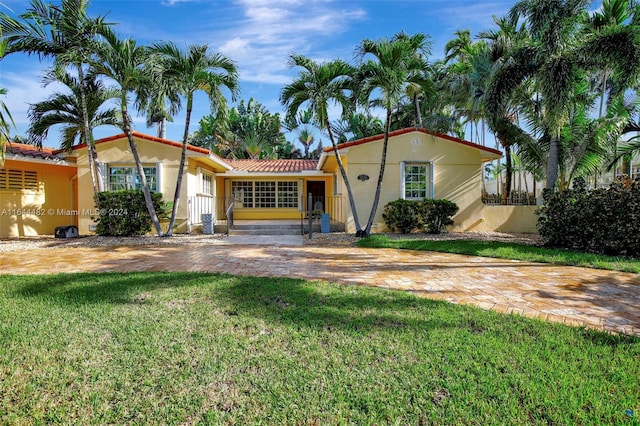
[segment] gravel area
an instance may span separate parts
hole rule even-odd
[[[9,252],[33,249],[43,249],[59,247],[105,247],[151,245],[182,245],[187,244],[206,245],[213,244],[228,237],[224,234],[216,234],[210,235],[194,234],[190,235],[179,234],[169,238],[160,238],[153,236],[121,237],[86,236],[70,239],[57,239],[51,236],[26,237],[5,239],[0,239],[0,252]],[[436,235],[424,234],[413,234],[409,235],[397,234],[386,234],[391,238],[410,238],[432,240],[468,239],[513,242],[529,244],[537,244],[539,237],[535,234],[512,234],[492,232],[481,233],[477,232],[457,232]],[[303,241],[304,246],[354,246],[357,240],[354,234],[338,233],[332,233],[326,234],[314,233],[311,240],[304,236]]]

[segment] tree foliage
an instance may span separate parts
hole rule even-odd
[[[200,129],[189,139],[192,144],[211,149],[217,154],[227,158],[241,159],[252,158],[290,158],[295,152],[288,144],[281,128],[282,124],[280,114],[269,112],[267,108],[252,97],[247,103],[242,99],[238,105],[223,111],[203,117],[200,121]]]

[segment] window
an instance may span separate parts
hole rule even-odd
[[[298,208],[299,200],[298,182],[294,181],[232,181],[232,192],[237,208]]]
[[[0,169],[0,189],[13,190],[30,190],[37,191],[39,188],[38,176],[36,171],[9,169]]]
[[[213,195],[213,176],[210,174],[203,173],[202,176],[202,193],[205,194],[209,195]]]
[[[298,208],[298,187],[297,182],[293,181],[287,181],[283,182],[278,182],[278,208]]]
[[[276,207],[276,182],[271,182],[266,181],[264,182],[255,182],[255,208],[272,208]]]
[[[109,167],[108,172],[108,187],[110,191],[133,189],[142,189],[141,181],[135,166],[119,166],[117,167]],[[157,178],[157,171],[155,166],[150,167],[143,167],[144,173],[147,181],[147,185],[150,191],[156,192],[158,191]]]
[[[241,208],[244,207],[253,207],[253,182],[239,181],[232,181],[232,190],[233,198],[235,203],[235,207]]]
[[[431,198],[430,165],[429,163],[402,163],[402,187],[403,185],[402,198],[409,200],[421,200]]]

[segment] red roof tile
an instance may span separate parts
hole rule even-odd
[[[57,154],[56,156],[57,151],[51,148],[43,147],[40,149],[32,145],[14,142],[12,142],[6,145],[6,154],[11,154],[35,158],[53,160],[63,160]]]
[[[232,166],[235,171],[257,172],[270,173],[298,173],[304,171],[315,171],[319,160],[302,160],[282,159],[276,160],[260,159],[258,160],[230,160],[228,161]]]

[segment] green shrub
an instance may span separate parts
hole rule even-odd
[[[420,202],[420,207],[421,221],[427,233],[438,234],[445,230],[447,226],[455,224],[452,218],[459,210],[459,207],[452,201],[444,199],[427,199]]]
[[[419,202],[401,199],[397,199],[397,200],[390,202],[384,207],[383,218],[388,229],[399,232],[403,234],[407,234],[421,227],[421,218]]]
[[[96,228],[96,234],[106,236],[129,236],[142,235],[147,233],[151,230],[152,222],[145,201],[143,192],[139,190],[120,190],[122,191],[101,192],[96,195],[97,203],[100,207],[98,211],[99,215],[94,219],[97,223]],[[152,199],[157,213],[160,218],[163,215],[164,207],[161,193],[152,193]]]
[[[567,248],[581,251],[613,255],[640,256],[640,180],[620,180],[612,183],[609,188],[587,191],[584,180],[577,178],[572,189],[559,192],[544,191],[544,204],[538,211],[538,230],[544,244],[548,246]]]

